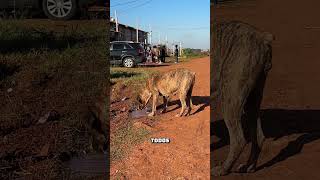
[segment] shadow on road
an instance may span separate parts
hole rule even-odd
[[[205,108],[206,107],[210,105],[210,97],[208,96],[192,96],[192,99],[193,105],[197,106],[201,106],[199,107],[193,107],[193,109],[191,113],[191,115],[193,115],[200,112],[204,110]],[[170,112],[178,109],[181,108],[181,103],[179,99],[177,100],[171,101],[168,103],[168,107],[175,105],[179,105],[174,108],[167,111],[168,112]],[[160,109],[163,108],[163,105],[161,105],[156,109]]]
[[[292,134],[303,133],[303,134],[293,141],[289,142],[287,146],[279,152],[279,154],[273,158],[273,159],[257,168],[260,169],[271,166],[290,157],[300,153],[304,145],[313,141],[320,139],[320,123],[319,119],[320,115],[320,110],[297,110],[275,109],[266,109],[261,111],[262,127],[266,138],[271,138],[275,141],[282,137],[287,136]],[[223,120],[218,120],[211,123],[210,134],[216,136],[221,139],[218,142],[210,144],[212,152],[229,144],[229,137],[228,130]]]

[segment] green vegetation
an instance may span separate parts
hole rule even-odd
[[[111,83],[116,85],[111,97],[120,99],[124,96],[130,96],[131,102],[133,101],[134,97],[136,97],[139,92],[143,87],[145,85],[146,79],[157,72],[147,68],[132,68],[112,67],[110,71],[110,75]],[[135,127],[133,124],[134,121],[131,119],[121,119],[114,120],[118,122],[120,121],[123,125],[115,129],[111,134],[110,153],[111,161],[119,160],[128,155],[128,154],[134,146],[144,141],[148,137],[150,132],[146,129],[139,127]],[[123,86],[127,87],[129,94],[126,94],[121,88]],[[120,87],[120,89],[115,88]]]
[[[183,49],[183,55],[188,59],[199,58],[208,56],[208,53],[204,52],[203,51],[202,53],[200,49],[196,49],[187,48]]]
[[[120,129],[113,135],[111,143],[110,152],[111,161],[118,160],[127,155],[134,146],[144,141],[148,136],[150,132],[146,129],[142,128],[136,128],[131,124],[133,123],[129,123],[127,126]]]
[[[143,68],[133,68],[135,69],[130,68],[112,67],[110,71],[111,84],[112,83],[120,83],[133,88],[133,89],[137,89],[142,87],[145,83],[146,80],[150,75],[158,73],[154,71],[149,69]]]
[[[43,20],[29,20],[21,21],[14,20],[10,21],[0,21],[0,107],[0,147],[0,162],[10,168],[0,170],[0,179],[15,178],[23,177],[29,179],[37,178],[44,179],[60,179],[65,169],[59,165],[59,155],[63,152],[77,154],[90,151],[89,140],[84,124],[84,115],[87,111],[88,106],[93,105],[100,97],[105,86],[108,72],[107,61],[109,55],[106,46],[106,42],[108,38],[108,27],[100,25],[106,21],[77,21],[59,22]],[[38,126],[38,120],[51,111],[56,111],[60,117],[53,121]],[[50,147],[46,158],[27,158],[37,154],[46,143]],[[6,138],[11,144],[1,143]],[[46,178],[40,175],[46,174]],[[16,152],[23,152],[21,155]],[[47,169],[44,164],[48,165]]]

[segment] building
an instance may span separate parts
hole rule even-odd
[[[136,33],[136,28],[126,25],[122,24],[118,24],[118,32],[116,32],[116,23],[114,19],[112,17],[110,20],[110,41],[132,41],[136,42],[136,37],[137,31]],[[138,41],[143,44],[148,43],[148,32],[140,30],[138,30]]]

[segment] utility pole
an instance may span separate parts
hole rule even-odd
[[[137,23],[136,27],[137,25],[136,30],[136,42],[139,42],[139,31],[138,18],[137,19]]]
[[[182,54],[182,44],[183,43],[179,42],[179,47],[180,45],[179,50],[179,56],[183,55]]]
[[[150,45],[152,45],[152,32],[151,25],[149,23],[150,35]]]
[[[119,32],[118,26],[118,22],[117,13],[115,9],[115,16],[116,28],[116,32]]]
[[[173,41],[172,46],[172,54],[174,57],[175,53],[174,55],[175,49],[175,43]]]
[[[118,41],[120,40],[119,27],[118,19],[116,9],[115,11],[115,21],[116,25],[115,30],[115,40]]]
[[[168,41],[167,34],[165,38],[167,38],[164,40],[166,40],[165,44],[166,48],[166,52],[168,52]]]

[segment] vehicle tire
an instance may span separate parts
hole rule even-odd
[[[123,59],[123,66],[129,68],[135,67],[134,66],[134,58],[132,57],[127,57]]]
[[[51,19],[60,20],[68,20],[74,18],[77,13],[77,10],[78,8],[76,0],[43,0],[42,3],[43,10],[46,16]]]

